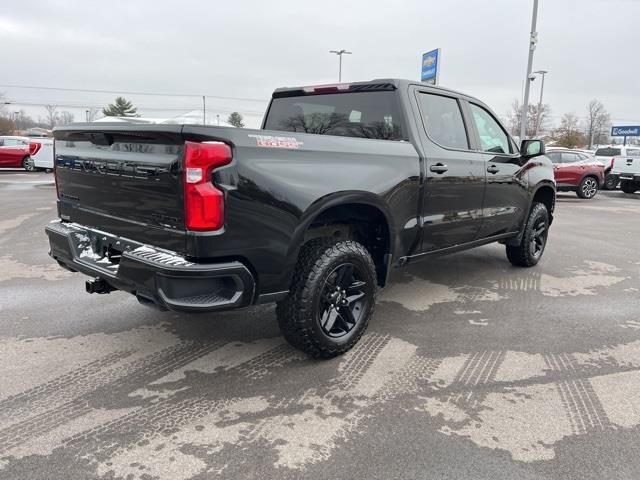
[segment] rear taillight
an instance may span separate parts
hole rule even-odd
[[[224,193],[216,188],[213,182],[212,176],[214,169],[231,163],[232,157],[231,148],[226,144],[219,142],[185,142],[184,165],[184,188],[185,222],[187,230],[204,231],[220,229],[224,224]]]
[[[34,142],[30,142],[29,145],[29,154],[30,156],[34,156],[40,149],[42,145],[40,144],[42,143]]]

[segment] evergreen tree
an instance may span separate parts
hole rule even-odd
[[[244,124],[242,115],[237,112],[232,112],[227,119],[227,123],[228,123],[235,127],[240,128],[244,127]]]
[[[123,97],[117,97],[114,102],[103,109],[102,111],[105,116],[126,117],[135,117],[139,116],[136,109],[130,101],[128,101]]]

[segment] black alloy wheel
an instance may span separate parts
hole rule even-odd
[[[325,281],[322,293],[319,299],[320,303],[318,319],[323,332],[328,336],[334,338],[340,338],[351,332],[356,326],[372,300],[372,295],[367,295],[367,283],[364,279],[365,277],[358,267],[352,263],[344,263],[333,270]]]
[[[539,260],[543,252],[546,245],[548,232],[548,228],[546,218],[538,218],[533,227],[533,231],[531,236],[530,245],[531,256],[537,260]]]
[[[293,276],[290,290],[287,297],[278,302],[276,312],[279,325],[284,336],[290,344],[315,358],[331,358],[346,352],[357,343],[365,331],[374,312],[377,284],[377,275],[376,268],[370,253],[363,245],[351,239],[339,240],[320,238],[309,242],[302,247]]]

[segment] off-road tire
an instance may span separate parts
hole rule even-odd
[[[312,241],[302,247],[293,277],[289,295],[277,304],[276,311],[278,322],[283,335],[290,344],[315,358],[331,358],[344,353],[354,346],[362,336],[374,311],[376,291],[376,272],[374,262],[366,248],[353,240],[335,241],[321,239]],[[334,338],[327,335],[320,324],[321,297],[328,277],[345,262],[354,264],[365,277],[368,299],[356,325],[344,337]]]
[[[507,245],[506,250],[508,260],[515,266],[527,267],[531,267],[537,264],[542,257],[546,245],[549,227],[549,214],[546,207],[543,203],[536,202],[532,205],[520,243],[516,246]],[[541,252],[536,255],[532,246],[536,232],[539,228],[540,222],[544,222],[545,229],[544,234],[544,241]]]

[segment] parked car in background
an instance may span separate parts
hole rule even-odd
[[[0,167],[5,168],[23,168],[29,172],[37,170],[53,170],[53,149],[54,139],[45,137],[37,138],[18,136],[0,136]]]
[[[0,167],[5,168],[23,168],[27,171],[32,171],[35,169],[30,157],[30,139],[26,137],[10,136],[0,136]]]
[[[42,137],[44,138],[29,138],[30,157],[34,168],[38,170],[42,170],[53,171],[53,161],[54,157],[53,153],[54,139],[52,138]]]
[[[640,156],[640,147],[634,146],[626,146],[614,145],[612,146],[605,146],[598,148],[595,152],[595,158],[604,166],[605,172],[605,181],[604,188],[608,190],[613,190],[618,186],[620,179],[612,174],[612,167],[616,157],[621,157],[626,158],[627,156],[636,157]]]
[[[611,175],[620,181],[620,187],[623,192],[628,193],[633,193],[640,190],[640,149],[634,148],[627,148],[625,156],[618,156],[614,157]]]
[[[604,166],[592,156],[583,152],[569,149],[549,148],[545,154],[554,163],[554,175],[558,191],[575,191],[579,198],[590,199],[594,197],[605,182]]]

